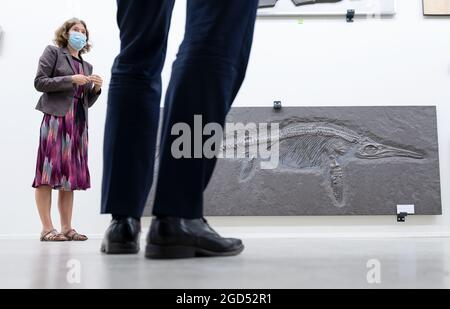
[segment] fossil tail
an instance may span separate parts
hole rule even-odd
[[[330,168],[330,179],[333,196],[336,202],[340,205],[342,205],[344,196],[343,197],[344,192],[344,188],[343,171],[340,165],[335,160],[331,163]]]
[[[250,158],[246,158],[242,160],[240,173],[239,176],[239,180],[240,182],[244,182],[248,180],[251,176],[254,173],[252,173],[255,169],[255,164],[256,158],[254,157]]]

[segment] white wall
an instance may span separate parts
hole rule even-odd
[[[320,106],[339,105],[437,105],[440,149],[442,192],[444,215],[433,217],[409,217],[406,224],[397,224],[394,217],[315,217],[215,218],[211,220],[229,233],[272,236],[276,235],[291,236],[399,236],[450,235],[450,214],[447,210],[450,204],[449,186],[450,120],[450,18],[423,18],[420,0],[397,0],[398,15],[390,20],[358,19],[351,25],[339,18],[327,19],[311,18],[301,22],[297,19],[260,19],[257,23],[253,50],[246,81],[235,103],[241,106],[270,106],[275,99],[281,99],[284,105]],[[0,4],[0,26],[4,31],[0,52],[0,105],[2,109],[0,124],[0,235],[32,235],[39,232],[40,226],[34,202],[34,190],[30,187],[33,180],[40,124],[43,115],[33,109],[39,96],[32,86],[38,59],[46,45],[50,43],[55,29],[68,17],[78,16],[86,20],[91,31],[94,50],[84,57],[93,64],[96,72],[104,77],[106,90],[109,79],[111,64],[119,46],[118,31],[115,22],[115,1],[58,0],[25,1],[3,0]],[[92,235],[102,234],[109,220],[108,216],[99,216],[103,128],[107,98],[104,94],[90,113],[90,168],[93,188],[87,192],[77,193],[74,220],[76,229]],[[170,72],[170,65],[183,34],[185,0],[178,0],[175,8],[164,79],[165,86]]]

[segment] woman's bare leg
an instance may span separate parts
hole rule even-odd
[[[42,224],[42,230],[46,232],[53,230],[53,224],[51,218],[51,212],[52,192],[52,188],[49,186],[41,186],[35,189],[35,198],[39,214]]]
[[[61,232],[70,240],[80,241],[84,241],[88,239],[86,235],[78,234],[72,227],[72,216],[74,196],[74,191],[60,191],[58,199],[59,210],[61,219]]]
[[[59,191],[58,200],[58,206],[60,215],[61,225],[61,232],[64,234],[71,230],[72,228],[72,214],[73,210],[74,192],[72,191],[65,191],[61,190]]]

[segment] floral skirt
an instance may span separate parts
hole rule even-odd
[[[79,105],[78,99],[74,99],[72,106],[66,115],[61,117],[47,114],[44,114],[40,129],[40,141],[38,151],[35,178],[33,182],[32,187],[36,188],[43,185],[51,186],[54,189],[67,191],[84,190],[90,188],[90,176],[88,166],[88,128],[84,117],[80,117],[77,113],[84,112]]]

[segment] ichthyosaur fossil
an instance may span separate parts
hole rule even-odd
[[[338,125],[330,120],[313,121],[296,117],[292,117],[278,122],[279,126],[278,140],[265,136],[260,138],[254,131],[244,135],[240,140],[234,138],[236,134],[232,133],[231,143],[230,134],[226,133],[221,147],[222,151],[236,150],[240,147],[245,147],[245,158],[241,158],[241,170],[238,177],[240,182],[244,182],[250,179],[254,174],[256,167],[255,163],[258,159],[250,149],[262,143],[269,149],[277,144],[279,151],[279,162],[281,166],[297,169],[307,169],[314,168],[319,169],[329,180],[330,192],[335,205],[339,207],[344,206],[344,175],[342,163],[350,158],[372,160],[386,158],[397,158],[404,157],[414,159],[423,159],[425,155],[423,151],[418,151],[409,146],[400,146],[393,143],[377,142],[377,138],[373,138],[367,135],[359,133],[345,125]]]

